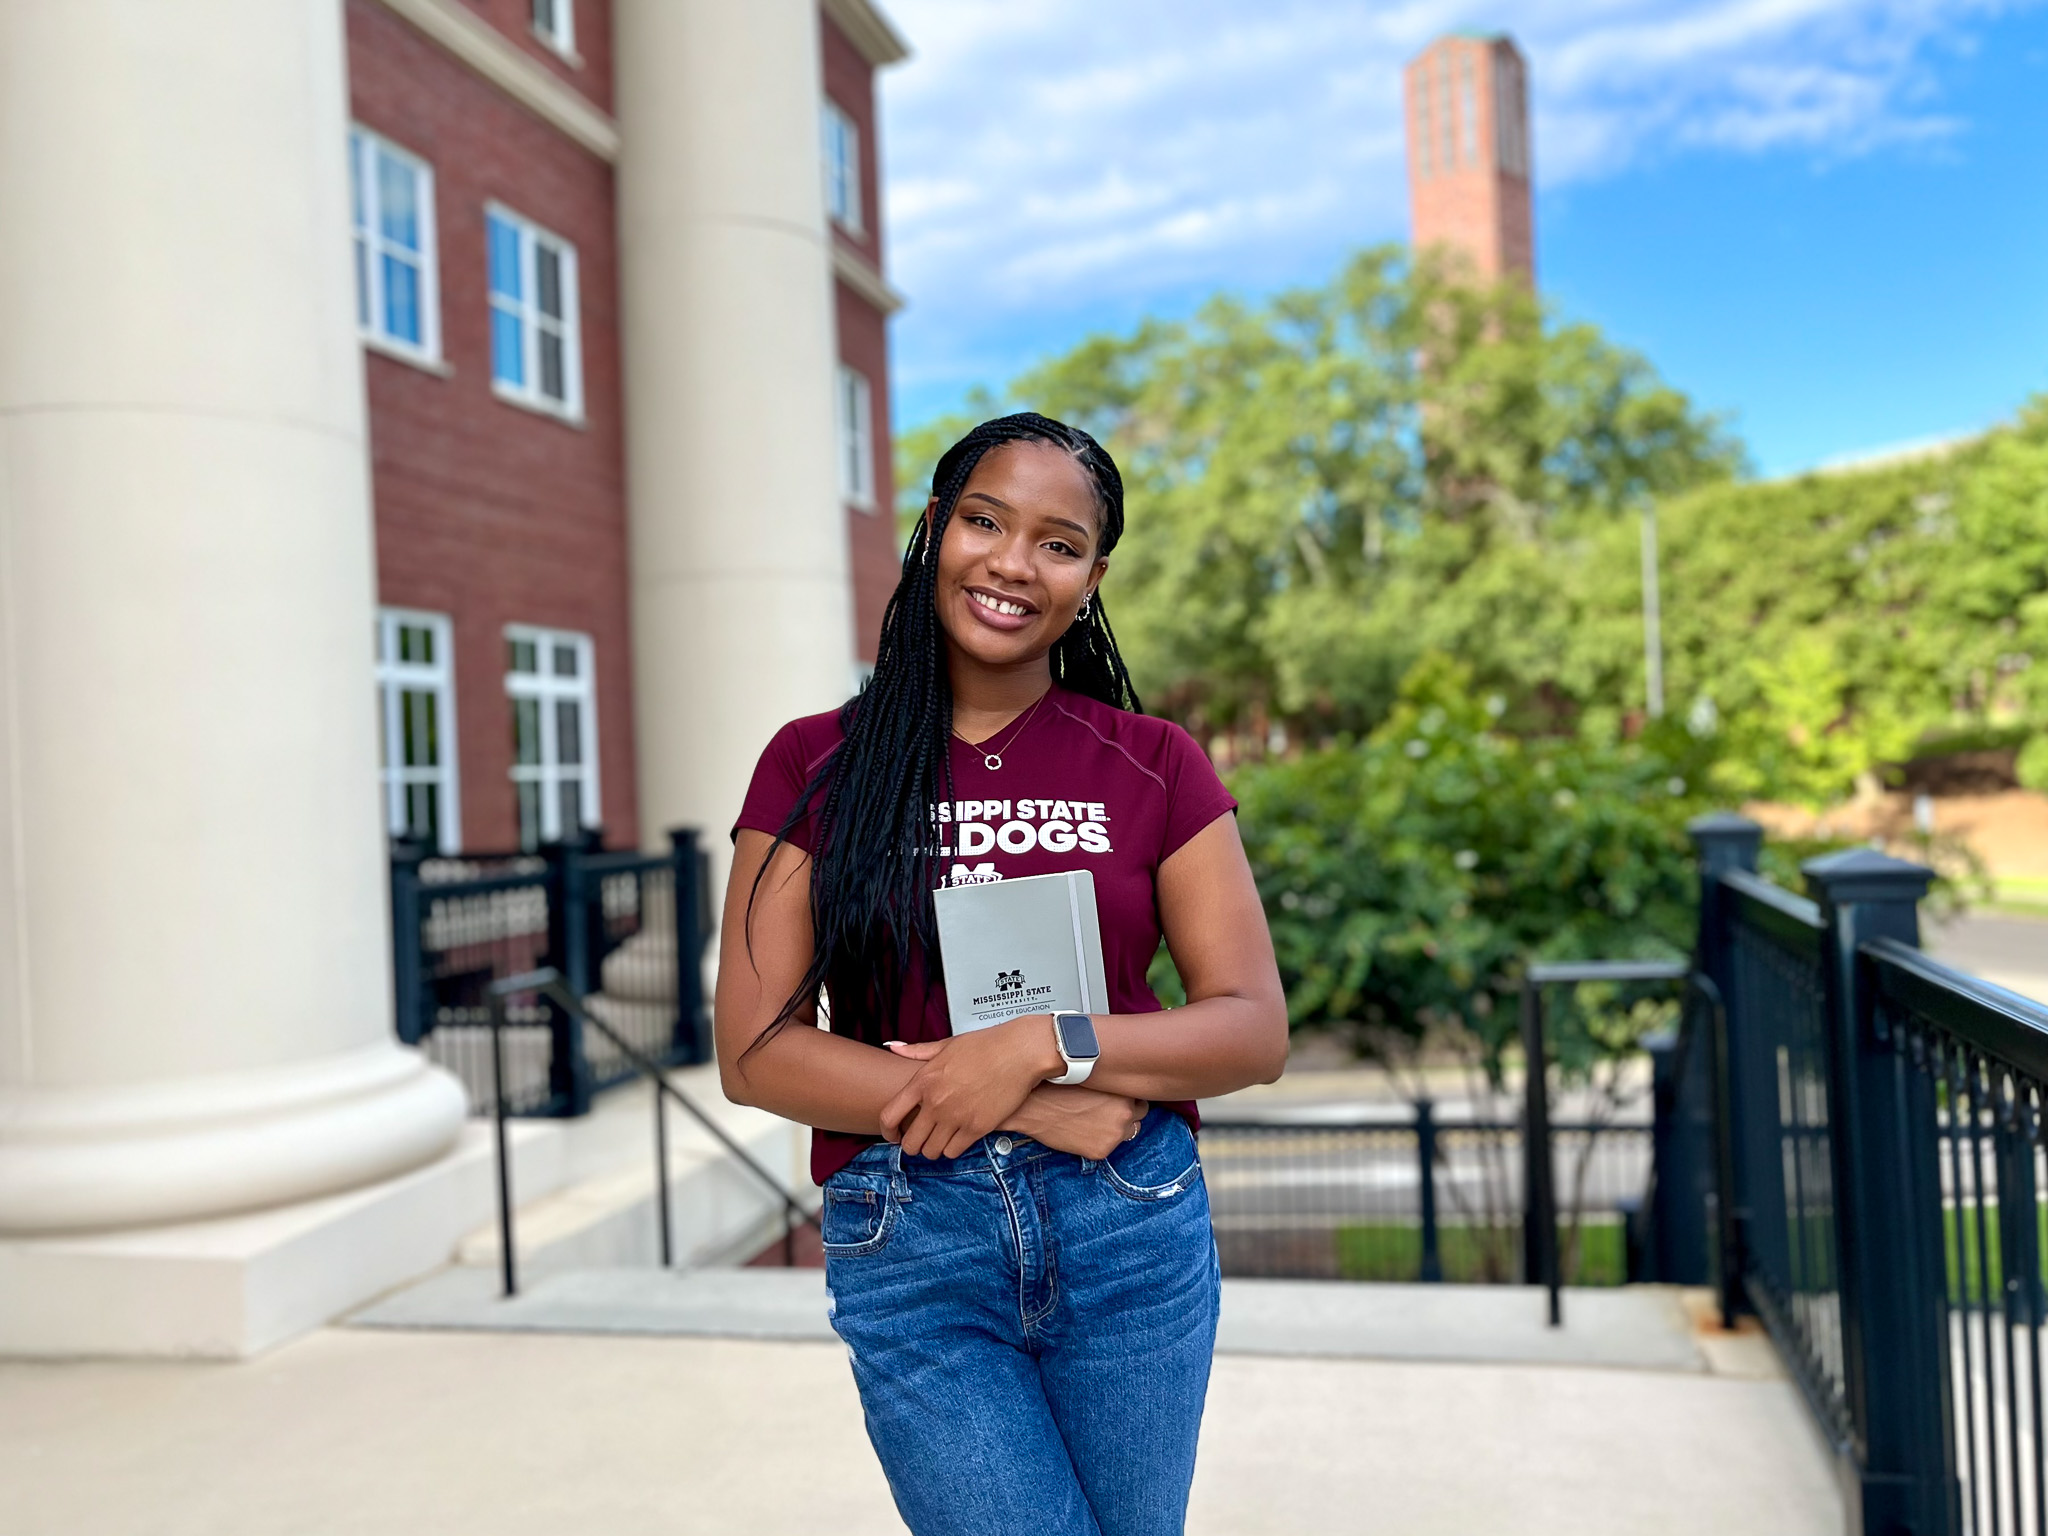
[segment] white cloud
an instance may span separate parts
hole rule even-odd
[[[2020,0],[1523,0],[1495,10],[1447,0],[885,0],[916,54],[882,81],[892,274],[916,305],[903,328],[905,374],[925,377],[970,365],[977,327],[1193,285],[1256,287],[1315,269],[1343,249],[1405,234],[1406,191],[1400,116],[1400,66],[1435,35],[1461,26],[1510,30],[1532,62],[1538,183],[1554,186],[1613,175],[1649,157],[1685,152],[1754,153],[1788,148],[1832,159],[1956,132],[1927,85],[1930,61],[1940,48],[1966,46],[1973,23]]]

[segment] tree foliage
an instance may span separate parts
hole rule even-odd
[[[1192,318],[1089,339],[969,406],[974,417],[1025,404],[1084,424],[1110,444],[1127,471],[1132,519],[1104,591],[1147,704],[1243,757],[1275,744],[1370,734],[1390,715],[1401,677],[1431,651],[1457,655],[1480,691],[1505,700],[1505,730],[1613,732],[1645,711],[1639,514],[1654,506],[1659,530],[1666,695],[1674,714],[1720,736],[1717,788],[1727,797],[1775,797],[1818,806],[1841,797],[1859,775],[1911,754],[1921,737],[1966,728],[2048,729],[2048,559],[2048,402],[1973,444],[1916,460],[1769,482],[1743,480],[1740,445],[1637,357],[1585,326],[1551,318],[1520,288],[1480,289],[1378,249],[1358,256],[1330,284],[1253,303],[1218,297]],[[967,417],[931,423],[904,438],[899,482],[918,508],[931,463]],[[2048,784],[2048,746],[2021,753],[2028,781]]]
[[[1088,427],[1112,446],[1125,470],[1133,515],[1105,592],[1147,702],[1199,731],[1262,740],[1273,722],[1315,737],[1370,729],[1391,707],[1400,678],[1430,649],[1450,649],[1472,661],[1479,687],[1502,686],[1519,714],[1539,702],[1569,644],[1570,611],[1556,602],[1556,554],[1650,497],[1726,479],[1741,463],[1736,444],[1635,357],[1586,326],[1556,323],[1517,285],[1483,290],[1382,248],[1359,255],[1327,287],[1289,291],[1257,305],[1219,296],[1186,323],[1146,323],[1124,337],[1096,336],[1013,382],[1001,404],[1035,408]],[[961,424],[948,419],[905,439],[902,483],[918,506],[936,447]]]
[[[1497,1050],[1514,1032],[1513,990],[1530,958],[1672,958],[1688,951],[1695,922],[1697,875],[1684,823],[1703,808],[1705,753],[1684,730],[1665,728],[1633,741],[1591,736],[1522,738],[1503,730],[1504,699],[1475,689],[1469,667],[1431,654],[1404,679],[1388,717],[1370,736],[1239,768],[1231,778],[1243,808],[1240,822],[1271,927],[1293,1022],[1355,1030],[1365,1045],[1378,1030],[1464,1029]]]

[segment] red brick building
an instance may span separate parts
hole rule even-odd
[[[444,850],[521,848],[599,824],[615,847],[643,840],[636,764],[618,192],[612,0],[346,0],[358,314],[366,355],[380,611],[378,649],[388,829],[433,840]],[[838,454],[853,586],[854,655],[868,662],[898,559],[891,510],[887,317],[901,302],[884,281],[874,71],[906,55],[902,42],[866,0],[824,0],[818,20],[822,173],[836,291]]]
[[[1526,62],[1510,37],[1459,34],[1440,37],[1410,63],[1403,74],[1413,246],[1419,251],[1436,245],[1467,258],[1477,276],[1490,282],[1510,275],[1534,283],[1534,239]]]

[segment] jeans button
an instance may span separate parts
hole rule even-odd
[[[1007,1155],[1012,1152],[1014,1144],[1010,1136],[999,1136],[994,1143],[995,1151],[1000,1155]]]

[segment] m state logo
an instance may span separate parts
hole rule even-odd
[[[1016,1005],[1032,999],[1049,997],[1055,989],[1050,985],[1028,986],[1022,968],[997,972],[995,990],[990,993],[973,997],[970,1006],[979,1018],[992,1018],[998,1015],[1010,1016],[1031,1010]]]

